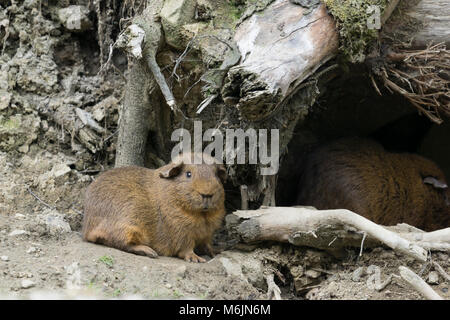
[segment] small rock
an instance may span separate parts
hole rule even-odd
[[[22,214],[18,213],[14,215],[16,216],[15,217],[18,219],[25,220],[26,218],[26,216]]]
[[[108,110],[109,111],[117,107],[117,106],[119,102],[114,96],[110,96],[92,107],[92,114],[95,120],[100,121],[102,121],[105,117],[106,111]]]
[[[293,277],[293,278],[297,278],[303,276],[304,274],[304,270],[302,266],[298,265],[299,266],[294,266],[290,268],[290,272]]]
[[[0,259],[1,260],[6,262],[9,261],[9,257],[7,256],[1,256]]]
[[[222,257],[219,259],[227,274],[227,275],[232,276],[236,276],[243,279],[244,277],[242,273],[242,269],[240,264],[238,263],[233,262],[232,260],[224,257]]]
[[[169,283],[165,284],[165,286],[166,288],[171,289],[172,287],[173,286]]]
[[[186,276],[187,267],[184,265],[183,265],[179,267],[175,270],[175,273],[178,277],[183,278],[187,277]]]
[[[16,229],[9,233],[9,236],[14,237],[14,236],[18,236],[26,234],[28,234],[30,233],[24,230]]]
[[[333,275],[328,275],[330,276],[326,279],[331,282],[333,281],[337,281],[340,280],[339,274],[331,274]]]
[[[320,271],[312,270],[310,269],[305,272],[305,275],[310,278],[315,279],[321,276],[321,272]]]
[[[430,284],[439,284],[439,274],[435,271],[431,271],[428,276],[427,282]]]
[[[52,173],[55,178],[57,178],[66,174],[70,172],[71,172],[71,168],[69,167],[65,164],[56,164],[52,169]]]
[[[21,281],[21,286],[23,289],[27,289],[35,286],[35,283],[32,281],[28,279],[25,279]]]
[[[31,254],[36,252],[38,250],[34,247],[30,247],[26,252],[26,253]]]
[[[71,228],[68,222],[64,221],[64,216],[55,210],[47,210],[46,213],[39,216],[38,217],[39,224],[44,225],[47,232],[51,235],[55,236],[70,232],[71,232]]]
[[[5,109],[9,107],[12,96],[12,94],[3,90],[1,90],[0,93],[0,110],[1,110]]]
[[[27,144],[25,144],[21,146],[18,149],[18,151],[25,154],[28,153],[29,149],[29,145]]]
[[[89,14],[89,10],[87,7],[79,5],[70,5],[70,6],[58,10],[58,17],[60,21],[66,29],[72,32],[83,32],[91,29],[93,25],[88,16]]]
[[[161,23],[165,32],[166,42],[170,45],[178,49],[183,49],[185,45],[184,39],[183,38],[179,31],[180,27],[189,23],[195,22],[193,20],[195,14],[196,4],[196,0],[167,0],[169,1],[164,1],[164,5],[160,12],[161,19]]]
[[[359,282],[361,277],[362,276],[364,272],[364,268],[362,267],[360,267],[355,270],[354,271],[352,274],[351,280],[355,282]]]

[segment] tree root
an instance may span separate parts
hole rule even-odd
[[[365,248],[386,245],[394,250],[415,258],[420,261],[427,261],[428,256],[427,250],[436,250],[441,251],[449,246],[450,228],[427,233],[414,232],[407,234],[404,230],[404,224],[399,233],[394,231],[396,227],[383,227],[351,211],[343,209],[331,210],[319,210],[303,207],[262,207],[257,210],[239,210],[226,217],[228,229],[246,243],[251,243],[261,241],[273,241],[286,242],[298,246],[307,246],[325,250],[334,250],[350,246],[357,248],[361,246],[361,233],[368,235],[364,242]],[[426,249],[419,244],[428,244]]]
[[[404,280],[412,287],[427,299],[430,300],[443,300],[443,298],[436,293],[428,284],[415,273],[406,267],[402,266],[399,267],[400,275]]]

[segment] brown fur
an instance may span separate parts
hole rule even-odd
[[[128,167],[112,169],[99,176],[86,190],[82,235],[84,240],[99,243],[133,253],[154,257],[158,255],[175,256],[194,262],[204,262],[205,260],[194,253],[194,248],[198,246],[205,248],[209,254],[213,255],[211,243],[213,233],[221,224],[225,214],[224,203],[224,191],[221,180],[227,179],[224,165],[212,164],[214,158],[203,155],[211,164],[186,164],[186,157],[199,157],[199,154],[184,154],[167,165],[155,170],[139,167]],[[189,171],[193,175],[189,178],[185,175]]]
[[[309,205],[321,209],[332,209],[343,208],[351,210],[377,223],[385,225],[394,225],[398,223],[406,223],[428,231],[448,227],[450,222],[449,189],[446,185],[445,176],[435,163],[418,155],[406,153],[390,153],[384,150],[382,146],[373,141],[360,138],[345,138],[319,148],[308,155],[302,173],[299,183],[299,193],[296,203],[302,205]],[[427,176],[441,184],[439,189],[428,183]]]

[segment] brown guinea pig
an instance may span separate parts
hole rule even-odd
[[[226,178],[226,171],[224,166],[216,162],[214,158],[200,153],[185,153],[175,158],[172,162],[156,170],[139,167],[125,167],[113,169],[102,174],[87,188],[84,205],[84,216],[82,234],[84,240],[105,245],[136,254],[155,257],[159,255],[174,256],[193,262],[206,262],[194,253],[195,247],[200,247],[213,257],[211,242],[214,231],[219,228],[225,214],[223,182]]]
[[[307,156],[299,182],[297,204],[313,206],[319,209],[348,209],[382,225],[394,225],[398,223],[406,223],[428,231],[448,227],[450,222],[450,193],[444,174],[435,163],[418,155],[406,153],[392,153],[385,151],[381,145],[371,140],[359,138],[344,138],[318,148]]]

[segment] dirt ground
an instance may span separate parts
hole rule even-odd
[[[378,248],[364,251],[362,257],[358,257],[358,250],[349,250],[344,258],[336,259],[324,252],[306,248],[294,248],[288,245],[271,244],[226,250],[204,264],[188,263],[180,259],[167,257],[152,259],[131,254],[99,245],[83,242],[80,235],[83,193],[85,188],[95,176],[85,175],[69,167],[75,159],[62,153],[52,153],[35,146],[27,154],[17,157],[7,153],[0,153],[0,187],[2,194],[0,221],[0,295],[4,298],[134,298],[157,299],[267,299],[267,287],[265,275],[274,272],[276,283],[280,286],[283,299],[423,299],[398,277],[398,266],[403,265],[409,267],[427,280],[433,269],[429,263],[420,263],[387,249]],[[448,285],[440,275],[432,286],[442,297],[449,298]],[[450,265],[450,256],[445,253],[432,253],[432,259],[437,262],[448,272]],[[379,291],[375,288],[377,284],[382,284],[392,274],[392,280],[385,288]]]

